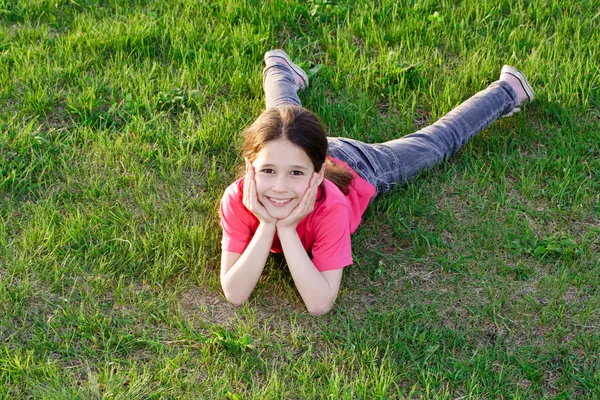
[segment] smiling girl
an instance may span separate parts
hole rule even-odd
[[[281,50],[270,50],[264,57],[266,66],[263,72],[263,85],[266,97],[266,110],[244,132],[243,153],[246,165],[246,174],[227,188],[221,200],[220,210],[223,233],[220,280],[225,296],[231,304],[240,305],[247,300],[258,282],[270,252],[283,253],[295,284],[309,312],[316,315],[328,312],[333,306],[338,293],[344,267],[352,264],[351,235],[357,228],[368,204],[374,197],[410,180],[420,172],[445,160],[500,116],[509,115],[519,110],[517,106],[533,100],[534,92],[523,74],[513,67],[503,66],[499,80],[463,103],[434,124],[410,135],[386,143],[369,144],[346,138],[328,138],[322,125],[315,115],[302,107],[296,91],[308,86],[308,76]]]

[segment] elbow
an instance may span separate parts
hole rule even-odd
[[[226,298],[228,302],[232,305],[236,307],[239,307],[243,305],[247,300],[248,299],[244,299],[228,296],[226,294]]]
[[[236,287],[235,282],[231,282],[231,280],[222,275],[221,278],[221,287],[224,295],[227,301],[232,305],[238,307],[244,304],[248,300],[250,296],[250,292],[247,293],[239,287]]]
[[[241,306],[246,302],[243,300],[239,301],[239,300],[228,298],[227,299],[227,300],[231,305],[235,307],[239,307]]]
[[[332,302],[328,302],[327,304],[323,304],[307,305],[307,311],[313,316],[321,316],[327,314],[333,307],[334,303]]]
[[[227,301],[232,305],[236,307],[242,306],[248,300],[248,296],[244,296],[239,294],[240,293],[233,293],[230,291],[224,289],[223,292]]]

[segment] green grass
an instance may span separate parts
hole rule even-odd
[[[600,9],[592,0],[470,1],[280,1],[0,0],[0,398],[70,399],[242,398],[600,398]],[[264,108],[260,75],[263,53],[273,47],[285,48],[302,66],[323,65],[302,96],[305,106],[318,113],[333,135],[378,142],[407,134],[432,122],[495,79],[505,62],[524,70],[537,92],[537,100],[522,113],[495,123],[450,161],[373,203],[353,239],[354,265],[346,270],[336,308],[320,319],[307,314],[281,257],[271,259],[250,304],[237,309],[227,305],[218,283],[220,244],[218,201],[240,162],[240,132]]]

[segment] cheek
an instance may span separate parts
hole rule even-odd
[[[259,178],[257,178],[255,180],[256,182],[256,186],[257,192],[259,195],[265,191],[269,189],[268,180]]]
[[[275,185],[274,180],[269,178],[272,178],[268,176],[264,176],[260,178],[259,177],[255,178],[256,184],[257,195],[260,197],[269,194],[273,195],[272,194],[272,190]]]
[[[294,186],[294,191],[300,195],[303,195],[309,186],[309,180],[304,180],[301,182],[297,182]]]

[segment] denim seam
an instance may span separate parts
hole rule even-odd
[[[385,177],[390,176],[388,175],[393,174],[398,171],[398,167],[399,163],[397,159],[395,154],[389,148],[385,146],[377,146],[377,150],[382,152],[387,154],[386,155],[391,162],[391,167],[386,169],[380,168],[378,176],[380,181]],[[383,183],[387,185],[389,183]]]
[[[374,174],[378,180],[382,173],[381,167],[378,161],[374,158],[372,156],[369,151],[364,151],[366,152],[362,152],[367,159],[370,164]]]
[[[372,148],[378,152],[385,153],[389,160],[391,160],[391,168],[382,168],[380,163],[373,163],[371,157],[369,157],[370,162],[374,165],[373,171],[374,171],[376,183],[375,185],[378,194],[380,192],[379,188],[384,188],[383,192],[387,191],[397,182],[389,182],[386,178],[391,175],[398,172],[399,167],[399,163],[393,152],[388,148],[380,143],[376,143]],[[376,164],[377,168],[375,168]]]
[[[507,102],[505,102],[505,106],[503,110],[499,115],[504,115],[510,113],[517,105],[517,99],[515,90],[507,83],[502,81],[497,81],[499,87],[504,90],[504,92],[508,95],[510,100]]]
[[[358,167],[355,161],[355,157],[353,157],[342,147],[344,146],[333,146],[336,150],[337,151],[341,152],[345,157],[342,161],[343,161],[351,167],[360,177],[368,181],[367,177],[362,175],[365,175],[364,171],[361,171]],[[341,138],[337,138],[340,142],[345,143],[339,139]]]
[[[496,113],[492,115],[477,126],[478,127],[474,130],[475,134],[469,138],[467,138],[467,142],[471,140],[476,135],[481,132],[482,128],[489,125],[491,120],[492,121],[493,121],[499,118],[498,117],[508,112],[507,108],[511,105],[511,102],[507,103],[508,102],[504,101],[504,106],[501,110]],[[512,101],[512,97],[499,81],[498,87],[499,86],[505,93],[507,93],[511,99]]]

